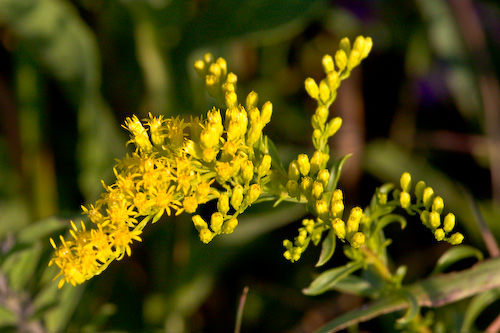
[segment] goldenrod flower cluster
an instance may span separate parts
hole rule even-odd
[[[200,205],[212,200],[217,200],[217,211],[210,215],[207,222],[201,215],[193,215],[192,220],[202,242],[209,243],[215,235],[233,232],[238,223],[238,216],[258,199],[270,178],[272,160],[267,150],[267,143],[261,132],[270,119],[272,112],[272,104],[266,101],[261,110],[257,107],[257,95],[254,91],[247,96],[245,106],[238,104],[235,89],[237,76],[227,72],[225,59],[220,58],[215,61],[208,53],[203,59],[195,62],[195,69],[204,77],[209,93],[225,101],[226,108],[223,116],[219,109],[214,108],[203,118],[193,118],[187,121],[177,118],[150,117],[142,121],[135,116],[127,118],[123,127],[130,132],[130,144],[135,148],[133,152],[117,163],[114,169],[116,180],[112,185],[104,185],[105,191],[95,203],[82,208],[92,224],[92,228],[86,228],[82,221],[80,229],[72,222],[71,239],[64,239],[61,235],[59,245],[50,240],[56,252],[48,265],[57,265],[61,272],[56,277],[62,276],[59,287],[65,283],[80,284],[103,271],[114,260],[118,260],[131,253],[130,243],[135,240],[140,241],[143,228],[149,221],[156,222],[165,214],[195,213]]]
[[[415,198],[413,204],[411,193],[412,189],[411,176],[408,172],[404,172],[400,178],[401,192],[399,192],[399,200],[401,207],[405,209],[411,214],[415,213],[419,214],[421,222],[433,232],[435,239],[439,241],[446,241],[453,245],[458,245],[463,241],[464,237],[460,232],[451,233],[455,226],[455,214],[449,213],[442,218],[441,215],[444,208],[444,202],[441,196],[436,196],[432,187],[426,186],[425,182],[421,180],[416,183],[413,191]]]
[[[343,38],[339,44],[339,49],[333,57],[327,54],[323,57],[322,62],[326,77],[317,84],[313,78],[305,79],[305,89],[310,96],[317,101],[318,105],[311,119],[313,129],[312,140],[315,150],[311,158],[306,154],[301,154],[289,164],[286,188],[289,196],[301,202],[306,202],[309,211],[316,216],[315,220],[307,219],[303,220],[303,227],[299,228],[299,234],[293,241],[287,240],[283,243],[286,249],[284,253],[285,258],[292,261],[297,261],[311,240],[316,246],[321,239],[322,234],[325,230],[333,229],[337,237],[343,241],[347,241],[353,248],[357,248],[365,242],[365,235],[358,231],[361,218],[363,214],[361,207],[356,207],[352,209],[346,222],[342,219],[344,210],[343,195],[341,189],[329,189],[330,171],[326,168],[330,157],[328,139],[340,129],[343,120],[339,117],[335,117],[329,120],[329,107],[335,101],[341,81],[349,77],[353,69],[360,64],[363,59],[367,57],[372,47],[372,40],[368,37],[358,36],[352,46],[348,38]]]

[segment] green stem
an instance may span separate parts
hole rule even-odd
[[[393,281],[393,276],[390,271],[386,264],[384,263],[380,257],[368,248],[368,246],[364,245],[359,248],[361,252],[367,260],[367,262],[373,266],[380,277],[382,277],[384,281],[392,283]]]

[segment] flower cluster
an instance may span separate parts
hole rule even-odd
[[[203,59],[195,62],[195,69],[204,77],[209,93],[223,100],[226,106],[224,118],[219,109],[214,108],[208,112],[205,118],[193,118],[187,121],[177,118],[150,117],[142,121],[135,116],[126,119],[123,127],[130,132],[130,144],[134,146],[134,151],[118,162],[114,169],[116,180],[112,185],[104,185],[105,191],[96,202],[81,208],[94,227],[87,229],[82,221],[80,229],[72,222],[71,239],[65,239],[60,235],[60,245],[50,240],[56,252],[48,265],[57,265],[60,271],[56,277],[62,276],[59,287],[66,283],[79,284],[102,272],[113,260],[118,260],[131,253],[130,244],[135,240],[139,241],[143,229],[148,222],[156,222],[165,214],[195,213],[200,205],[212,200],[217,200],[217,211],[210,215],[208,223],[199,215],[193,215],[192,220],[202,242],[209,243],[215,235],[232,233],[238,223],[238,216],[258,199],[270,178],[272,161],[262,129],[271,120],[272,104],[268,101],[259,109],[257,105],[258,95],[252,91],[247,97],[245,106],[238,104],[235,89],[237,76],[227,72],[225,59],[220,58],[215,61],[208,53]]]

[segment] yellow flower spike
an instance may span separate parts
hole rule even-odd
[[[442,241],[445,237],[445,233],[443,229],[441,228],[439,228],[434,231],[434,236],[437,241]]]
[[[444,202],[442,198],[440,196],[436,196],[433,201],[431,209],[436,212],[440,214],[443,210],[444,206]]]
[[[365,236],[364,234],[360,232],[356,232],[352,237],[350,241],[351,246],[354,248],[358,248],[365,243]]]
[[[216,212],[211,215],[210,227],[215,234],[220,233],[223,223],[223,216],[220,212]]]
[[[231,234],[237,226],[238,225],[238,221],[237,218],[234,217],[224,223],[222,229],[222,233],[227,234]]]
[[[410,173],[406,172],[405,172],[401,175],[400,180],[400,185],[403,191],[405,192],[409,192],[411,189],[411,177]]]
[[[237,210],[239,209],[243,200],[243,187],[240,185],[236,185],[233,190],[232,193],[230,201],[234,209]]]
[[[195,227],[198,231],[200,231],[204,229],[207,229],[208,227],[207,223],[204,220],[200,215],[196,215],[192,217],[192,220]]]
[[[331,91],[327,83],[323,80],[321,80],[319,86],[319,100],[324,104],[326,104],[329,100],[331,95]]]
[[[429,222],[430,226],[434,229],[438,228],[441,224],[441,221],[439,213],[433,211],[429,213]]]
[[[345,222],[339,218],[335,218],[332,222],[332,227],[336,235],[339,239],[344,240],[346,235],[346,233]]]
[[[448,213],[445,217],[443,223],[443,228],[446,233],[448,233],[452,231],[455,226],[455,215],[452,213]]]
[[[451,245],[456,245],[461,244],[464,238],[464,236],[460,233],[457,232],[452,235],[451,236],[448,241]]]
[[[251,91],[247,96],[245,105],[247,109],[250,109],[257,106],[258,99],[258,95],[255,91]]]
[[[345,51],[341,49],[335,52],[335,62],[340,73],[341,72],[342,72],[345,68],[347,64],[347,56]]]
[[[334,63],[332,57],[329,55],[327,54],[323,56],[322,61],[323,68],[325,72],[325,73],[329,73],[335,70],[334,67]]]
[[[297,158],[297,162],[298,168],[300,172],[303,176],[307,176],[309,174],[310,168],[310,163],[307,154],[299,154]]]
[[[261,118],[261,124],[263,128],[267,123],[269,123],[270,122],[272,114],[273,107],[271,102],[267,101],[267,103],[266,101],[262,107],[261,114],[260,120]]]
[[[317,100],[319,97],[319,90],[318,86],[314,80],[315,79],[309,78],[308,77],[305,81],[305,89],[307,93],[308,93],[310,97]]]
[[[411,203],[411,198],[409,193],[407,192],[400,192],[400,196],[399,198],[400,204],[402,208],[407,209],[410,207]]]

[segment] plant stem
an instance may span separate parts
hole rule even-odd
[[[366,259],[369,264],[372,264],[379,276],[383,278],[383,280],[392,283],[393,281],[393,276],[390,271],[386,264],[385,264],[379,256],[369,249],[366,245],[362,245],[359,249]]]

